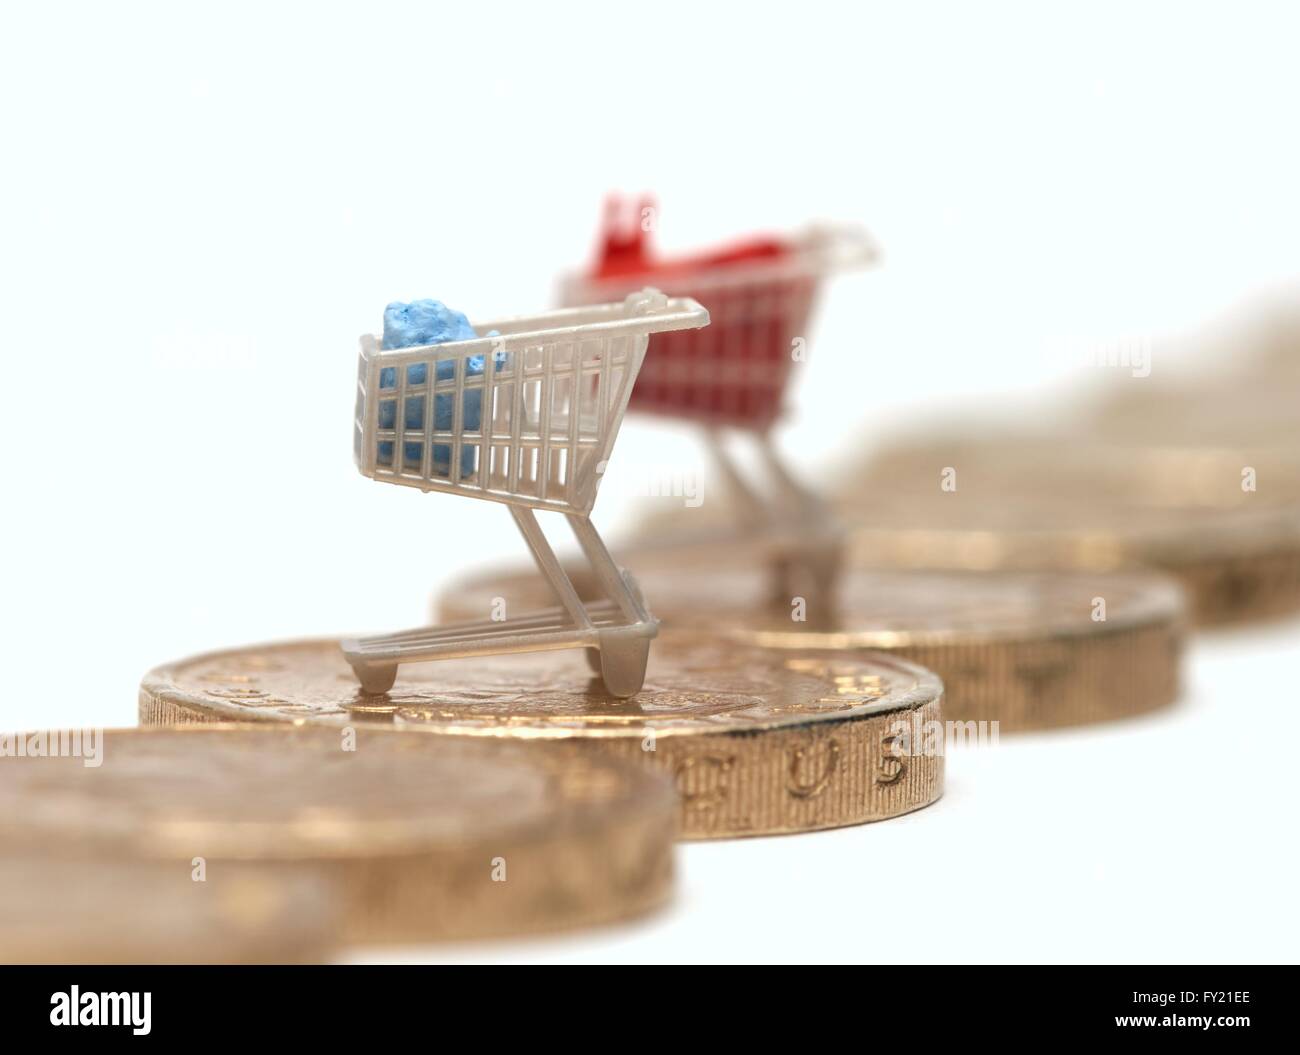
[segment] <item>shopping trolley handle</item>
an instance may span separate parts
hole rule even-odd
[[[829,272],[865,269],[878,264],[882,256],[882,251],[877,241],[865,227],[857,224],[833,223],[817,223],[808,228],[805,237],[808,249],[820,259],[822,271]]]

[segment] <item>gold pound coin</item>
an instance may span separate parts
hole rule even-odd
[[[263,867],[228,862],[208,873],[196,862],[98,857],[85,859],[41,853],[7,857],[0,864],[0,962],[12,964],[191,964],[308,963],[325,961],[339,940],[341,917],[336,888],[326,877],[309,868]]]
[[[906,443],[877,453],[845,476],[833,501],[846,530],[845,555],[850,567],[969,571],[1114,571],[1140,569],[1164,571],[1183,585],[1195,625],[1233,624],[1300,613],[1300,456],[1285,456],[1262,444],[1234,448],[1111,444],[1065,433],[983,435],[971,433]],[[669,566],[693,549],[725,562],[747,548],[760,555],[763,528],[737,529],[734,508],[724,495],[696,507],[646,513],[627,545],[614,547],[641,576],[653,564]]]
[[[1195,449],[1216,446],[1229,449],[1245,445],[1283,455],[1300,450],[1300,383],[1281,383],[1281,378],[1243,372],[1198,383],[1170,383],[1151,390],[1139,386],[1116,393],[1096,406],[1088,416],[1088,427],[1097,435],[1106,436],[1111,442],[1166,447],[1174,445]]]
[[[729,561],[718,554],[706,561],[682,552],[677,567],[665,568],[630,557],[651,610],[670,627],[695,626],[718,630],[746,643],[779,650],[822,649],[851,655],[867,650],[888,651],[936,671],[945,684],[944,716],[952,721],[999,722],[1001,732],[1056,727],[1126,717],[1167,705],[1177,697],[1179,660],[1186,619],[1180,590],[1171,580],[1151,574],[999,573],[856,571],[842,575],[835,604],[818,604],[813,598],[771,598],[768,575],[756,569],[760,558],[744,562],[734,551]],[[525,613],[548,604],[546,584],[536,573],[503,571],[465,579],[445,589],[438,604],[442,621],[480,618],[493,608]],[[591,573],[577,566],[567,570],[582,598],[599,595]]]
[[[342,912],[341,942],[378,943],[497,936],[594,924],[633,916],[664,903],[671,890],[675,803],[668,781],[639,769],[592,759],[565,764],[521,747],[448,738],[414,737],[344,723],[341,729],[271,726],[107,730],[99,743],[99,765],[85,766],[85,752],[54,752],[48,733],[17,734],[23,745],[0,759],[0,840],[9,855],[71,859],[93,872],[105,862],[166,864],[188,883],[198,867],[213,897],[231,889],[227,871],[258,865],[269,871],[309,868],[337,889]],[[205,699],[238,701],[229,710],[263,699],[250,672],[263,670],[264,655],[254,655],[217,682],[195,674]],[[181,689],[154,678],[148,690],[154,713],[182,711]]]
[[[1300,611],[1300,463],[1251,449],[1125,448],[1047,437],[1021,436],[928,442],[881,453],[855,477],[840,501],[850,528],[849,560],[853,565],[961,570],[1062,569],[1104,571],[1142,567],[1159,569],[1179,579],[1187,594],[1195,623],[1203,625],[1240,622]]]
[[[529,742],[562,768],[594,756],[632,761],[673,778],[679,795],[678,824],[684,838],[702,838],[798,832],[885,819],[929,805],[942,794],[942,744],[934,751],[932,733],[941,723],[942,684],[932,673],[894,657],[811,651],[772,651],[717,637],[667,634],[655,641],[643,690],[626,701],[607,695],[577,652],[549,652],[401,666],[394,689],[382,696],[363,695],[335,640],[294,642],[205,655],[159,668],[146,677],[140,695],[141,723],[247,720],[359,726],[376,724],[440,735],[408,738],[503,748],[510,742]]]
[[[1286,455],[1300,452],[1300,305],[1279,303],[1253,312],[1192,341],[1182,354],[1163,359],[1157,371],[1132,377],[1120,376],[1102,388],[1082,409],[1088,432],[1114,442],[1202,448],[1213,446],[1236,448],[1245,445]]]

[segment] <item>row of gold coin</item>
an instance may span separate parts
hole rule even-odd
[[[6,958],[255,960],[320,959],[344,946],[509,935],[597,924],[657,908],[671,894],[674,840],[793,833],[891,818],[934,803],[943,791],[943,740],[953,722],[995,735],[1125,718],[1169,705],[1177,696],[1180,655],[1188,628],[1269,618],[1300,610],[1300,477],[1292,453],[1300,432],[1276,392],[1297,395],[1291,356],[1275,352],[1228,383],[1125,394],[1095,407],[1087,427],[1048,432],[955,431],[875,451],[847,469],[834,514],[846,529],[834,593],[782,594],[762,531],[737,530],[723,501],[648,519],[620,551],[664,625],[641,693],[626,701],[607,696],[572,652],[454,661],[406,668],[388,695],[362,695],[334,640],[287,642],[201,656],[154,669],[140,687],[140,730],[108,730],[96,750],[50,758],[49,734],[28,734],[19,763],[0,768],[0,833],[14,849],[0,873],[8,913]],[[437,598],[439,619],[489,618],[550,604],[537,577],[503,567],[455,582]],[[24,920],[51,918],[40,905],[58,905],[68,942],[51,945],[48,926],[24,942]],[[119,913],[79,895],[90,868]],[[570,573],[581,595],[596,590],[577,567]]]

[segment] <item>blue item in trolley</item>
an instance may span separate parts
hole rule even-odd
[[[408,303],[394,302],[385,307],[382,349],[391,350],[473,339],[479,336],[465,316],[434,299],[425,298]],[[464,391],[461,425],[467,430],[477,430],[481,424],[482,390],[477,388]],[[426,394],[406,395],[403,416],[405,430],[425,429]],[[453,425],[453,394],[439,393],[434,396],[434,430],[450,430]],[[378,427],[383,430],[396,428],[397,398],[381,399],[378,408]],[[434,444],[432,454],[433,473],[450,476],[450,444]],[[403,462],[410,467],[420,467],[423,453],[422,442],[403,443]],[[428,380],[427,363],[408,365],[406,381],[408,386],[425,385]],[[475,473],[478,452],[475,446],[464,446],[461,458],[461,476],[465,477]],[[385,367],[380,370],[380,393],[397,388],[396,367]],[[379,464],[393,465],[394,441],[381,441],[376,445]],[[436,362],[435,381],[448,381],[454,379],[455,363],[450,360]],[[485,364],[484,356],[473,356],[465,360],[465,377],[482,375]]]
[[[464,314],[454,311],[439,301],[427,298],[406,303],[394,302],[385,307],[382,349],[389,350],[443,343],[451,341],[473,339],[478,335]]]

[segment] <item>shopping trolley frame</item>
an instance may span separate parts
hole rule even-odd
[[[581,647],[613,696],[627,697],[641,689],[651,641],[658,627],[631,575],[615,563],[588,518],[651,333],[706,326],[709,314],[690,298],[671,299],[649,289],[628,294],[624,301],[480,323],[475,328],[492,336],[402,350],[383,350],[372,334],[361,338],[353,451],[360,473],[374,479],[428,491],[445,491],[507,504],[541,574],[554,591],[560,607],[502,621],[486,620],[345,640],[341,648],[367,694],[382,694],[393,686],[400,663]],[[536,520],[536,509],[563,513],[605,592],[606,599],[583,605]],[[450,422],[439,428],[439,405],[450,412]],[[408,401],[420,401],[414,427]],[[465,451],[472,451],[473,471],[465,472]],[[438,449],[446,454],[446,470],[439,469]]]
[[[714,317],[709,333],[694,338],[702,359],[716,358],[715,362],[697,362],[675,383],[686,386],[707,382],[724,387],[729,383],[728,368],[741,372],[745,367],[770,368],[765,383],[783,394],[794,358],[788,340],[805,333],[823,279],[832,273],[869,267],[878,262],[881,250],[869,232],[855,224],[816,224],[788,239],[792,251],[785,257],[687,270],[660,276],[654,273],[603,278],[571,275],[561,281],[560,297],[568,305],[615,299],[644,281],[662,282],[669,294],[688,295],[701,301]],[[830,509],[786,468],[772,441],[771,429],[779,415],[767,412],[751,421],[703,406],[673,406],[677,399],[647,400],[637,398],[630,410],[677,418],[701,426],[706,447],[726,485],[742,531],[768,553],[773,569],[773,594],[784,601],[797,595],[831,598],[842,555],[843,533]],[[781,299],[782,343],[790,353],[781,370],[769,359],[736,354],[728,335],[729,313],[709,306],[713,297],[721,304],[749,289]],[[730,453],[726,434],[736,432],[751,435],[770,486],[765,488],[752,484]],[[647,354],[656,354],[653,341]]]

